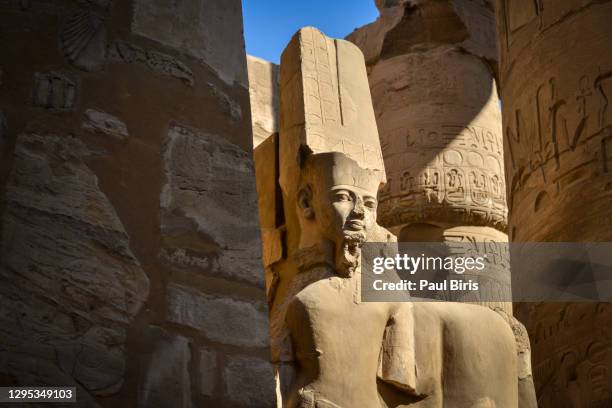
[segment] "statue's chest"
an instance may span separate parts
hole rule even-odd
[[[362,350],[372,348],[373,352],[378,353],[384,329],[388,319],[387,307],[381,303],[368,303],[359,301],[360,295],[354,281],[340,278],[330,278],[313,283],[301,291],[291,303],[288,312],[289,324],[294,335],[299,339],[296,345],[299,349],[308,353],[320,353],[325,350],[337,352],[341,349],[350,350],[353,354],[356,347]]]

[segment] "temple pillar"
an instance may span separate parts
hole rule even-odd
[[[505,153],[505,166],[508,183],[509,223],[510,239],[515,242],[603,242],[612,240],[612,209],[610,202],[612,182],[610,144],[612,140],[612,108],[608,102],[612,93],[612,56],[609,51],[612,40],[612,1],[513,1],[499,0],[497,4],[497,21]],[[612,402],[612,350],[610,322],[612,318],[612,308],[607,304],[585,303],[580,304],[543,303],[518,306],[517,314],[526,325],[532,337],[534,374],[540,407],[570,406],[610,406]]]
[[[380,193],[379,223],[397,234],[400,242],[457,242],[486,244],[495,253],[489,259],[499,259],[498,253],[507,258],[507,211],[503,162],[502,123],[495,78],[496,56],[494,13],[488,2],[455,1],[377,1],[381,15],[376,21],[355,31],[347,37],[363,50],[368,66],[368,74],[388,179],[386,186]],[[479,278],[490,291],[480,293],[481,303],[493,307],[500,307],[512,314],[509,267],[506,258],[502,266],[504,272],[493,280],[483,276]]]
[[[268,309],[265,300],[252,146],[252,138],[241,4],[240,0],[136,0],[26,1],[0,0],[0,265],[0,386],[75,386],[79,407],[182,407],[209,406],[270,407],[275,405],[274,379],[269,359]]]

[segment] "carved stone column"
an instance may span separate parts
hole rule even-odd
[[[274,380],[269,359],[268,311],[266,307],[252,153],[251,122],[240,0],[82,0],[76,1],[0,0],[0,291],[0,386],[75,386],[79,407],[176,407],[275,406]]]
[[[612,238],[611,173],[612,146],[612,55],[609,50],[612,39],[612,1],[603,1],[499,0],[497,4],[497,17],[508,189],[510,235],[513,241],[548,241],[591,242],[608,241]],[[612,308],[607,304],[540,304],[517,310],[531,334],[534,359],[534,370],[541,407],[567,406],[569,400],[576,406],[610,406],[612,402],[612,327]]]
[[[386,187],[380,194],[379,222],[397,234],[400,241],[421,241],[506,242],[507,212],[503,163],[503,149],[500,107],[494,76],[496,60],[494,13],[488,2],[455,1],[376,1],[381,14],[377,21],[353,32],[348,38],[359,46],[365,54],[388,180]],[[482,299],[496,298],[497,302],[483,302],[490,306],[502,306],[511,315],[509,269],[504,265],[506,272],[500,279],[485,285],[493,290]],[[496,245],[498,251],[505,252],[505,245]]]

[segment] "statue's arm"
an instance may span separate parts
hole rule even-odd
[[[411,303],[401,303],[394,311],[389,320],[385,331],[381,350],[378,373],[378,378],[411,395],[417,395],[416,382],[416,364],[414,334],[414,317]]]

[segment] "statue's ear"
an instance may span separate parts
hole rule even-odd
[[[312,205],[312,190],[309,184],[299,190],[298,195],[297,201],[299,210],[301,211],[304,218],[309,219],[314,219],[314,211]]]

